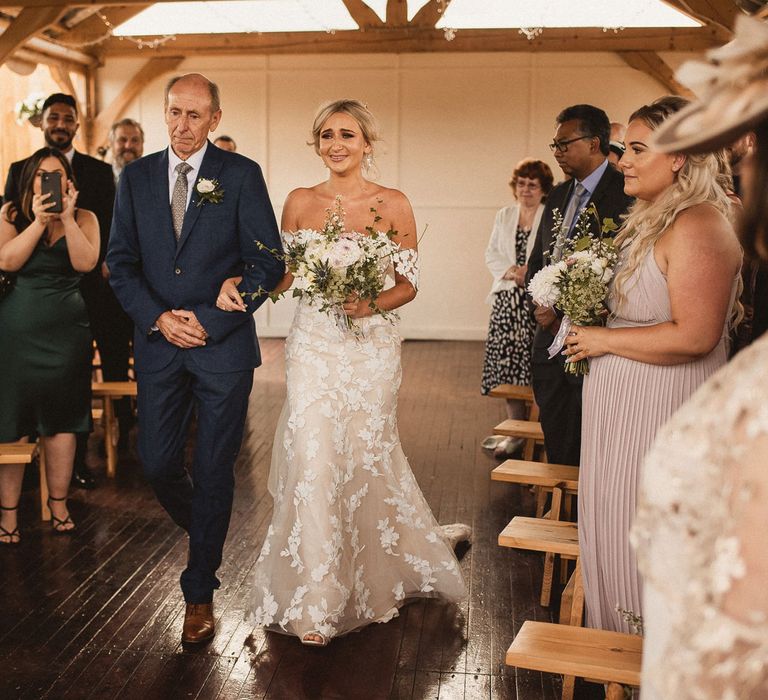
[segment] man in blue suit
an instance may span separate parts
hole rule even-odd
[[[261,362],[252,313],[282,278],[284,264],[263,248],[281,250],[279,234],[260,166],[245,157],[216,148],[207,139],[221,120],[218,87],[202,75],[192,73],[170,81],[165,92],[165,116],[171,147],[128,164],[119,181],[107,261],[115,294],[135,324],[134,349],[138,384],[139,450],[146,474],[160,501],[174,521],[189,534],[189,559],[180,582],[187,606],[182,641],[189,643],[208,641],[214,634],[213,591],[220,586],[215,574],[220,564],[231,512],[234,483],[233,466],[240,447],[254,368]],[[219,310],[214,303],[224,279],[241,275],[245,292],[265,291],[257,297],[245,296],[248,313],[234,314]],[[192,410],[197,412],[197,441],[190,475],[185,469],[183,455]]]

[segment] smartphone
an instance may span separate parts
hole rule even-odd
[[[41,193],[44,199],[47,194],[51,195],[48,199],[44,201],[44,205],[53,202],[54,206],[49,206],[46,212],[53,213],[60,213],[63,211],[62,190],[62,180],[61,173],[57,172],[43,172],[41,175]]]

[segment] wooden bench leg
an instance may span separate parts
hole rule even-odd
[[[39,470],[41,509],[41,517],[43,521],[51,521],[51,513],[48,502],[49,494],[47,479],[46,462],[44,446],[42,440],[38,440]]]
[[[624,686],[618,683],[612,682],[608,684],[606,691],[606,700],[624,700]]]
[[[554,575],[554,564],[555,554],[548,551],[545,555],[540,603],[544,607],[548,607],[551,601],[551,593]],[[563,487],[559,485],[553,488],[550,512],[550,519],[557,521],[560,519],[560,514],[562,505],[563,491]]]
[[[563,676],[563,682],[562,689],[561,700],[573,700],[574,693],[575,687],[575,676]]]
[[[572,585],[570,609],[569,614],[569,624],[576,626],[581,626],[583,619],[584,593],[581,575],[580,562],[581,561],[577,560],[575,569],[571,580],[568,585]],[[572,700],[575,687],[575,677],[571,676],[563,676],[563,687],[561,700]],[[561,608],[561,621],[562,623],[563,613]]]
[[[574,498],[572,493],[567,493],[564,495],[563,506],[563,519],[570,522],[573,522],[573,500]],[[560,576],[560,580],[561,584],[565,584],[568,580],[568,560],[561,559]]]
[[[584,594],[583,581],[581,571],[580,559],[577,559],[575,569],[572,576],[574,581],[570,620],[570,625],[575,626],[582,626],[584,611]]]
[[[108,396],[104,396],[104,431],[105,449],[107,460],[107,477],[114,478],[116,474],[116,466],[117,458],[115,428],[116,430],[114,411],[114,407],[112,397]]]
[[[536,443],[534,439],[527,439],[524,444],[523,453],[523,459],[527,461],[534,461]]]

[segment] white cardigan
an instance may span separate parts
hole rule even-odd
[[[517,256],[515,245],[520,212],[520,207],[516,203],[501,209],[497,212],[493,228],[485,255],[486,264],[494,279],[490,293],[486,300],[487,304],[492,304],[496,293],[502,290],[516,288],[517,284],[512,280],[504,280],[504,275],[510,267],[516,264]],[[526,246],[526,262],[531,255],[540,221],[544,210],[544,205],[540,204],[536,212]]]

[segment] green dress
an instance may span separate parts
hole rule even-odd
[[[66,237],[61,237],[51,247],[41,241],[23,267],[18,271],[15,284],[8,294],[0,300],[0,442],[10,442],[29,435],[51,436],[57,433],[89,432],[91,428],[90,392],[91,370],[91,334],[85,305],[79,289],[81,274],[74,270],[69,259]]]

